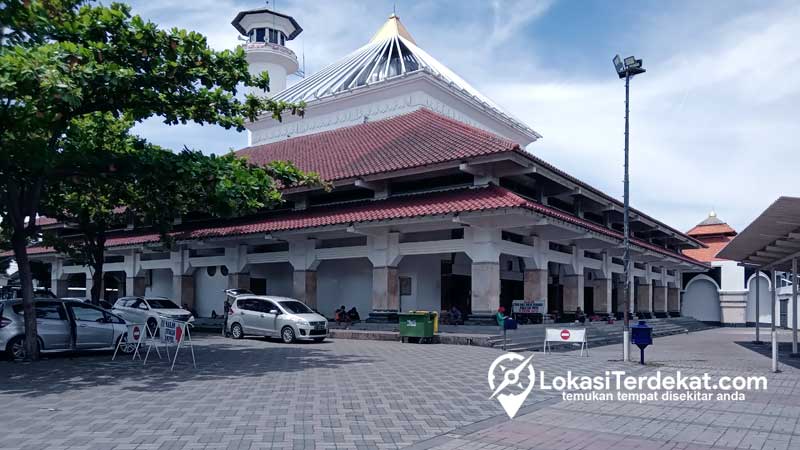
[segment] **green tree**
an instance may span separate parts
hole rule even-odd
[[[94,176],[98,174],[82,172],[86,165],[74,159],[65,159],[61,150],[62,138],[74,119],[96,112],[107,112],[117,116],[124,114],[136,122],[157,114],[168,124],[193,122],[214,124],[243,131],[244,121],[267,115],[279,119],[284,112],[302,113],[302,105],[294,105],[249,95],[244,98],[237,97],[237,87],[241,85],[268,89],[269,75],[251,76],[243,49],[213,51],[201,34],[179,29],[164,30],[130,13],[130,7],[117,3],[105,6],[79,0],[5,0],[0,11],[0,226],[8,229],[12,248],[19,266],[25,316],[26,348],[29,359],[38,359],[31,276],[27,247],[37,236],[36,218],[48,183],[60,178]]]
[[[275,206],[283,201],[278,189],[280,185],[322,184],[317,174],[304,174],[291,163],[276,161],[263,167],[252,165],[231,153],[220,157],[186,149],[176,154],[149,143],[129,133],[132,122],[125,119],[116,119],[109,114],[96,113],[73,121],[73,125],[68,129],[61,147],[65,156],[75,155],[85,163],[97,166],[97,176],[65,177],[49,185],[43,200],[43,212],[48,216],[68,224],[78,232],[72,235],[45,234],[45,243],[82,264],[91,267],[93,280],[91,299],[96,305],[101,298],[106,244],[109,231],[121,228],[131,220],[159,231],[165,244],[171,245],[171,233],[175,220],[189,213],[201,213],[216,217],[227,217],[244,215]],[[113,171],[100,170],[113,165]]]

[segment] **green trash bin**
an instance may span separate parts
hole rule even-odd
[[[434,334],[434,327],[435,313],[427,312],[412,312],[398,313],[401,342],[411,341],[412,342],[428,342],[432,341]]]

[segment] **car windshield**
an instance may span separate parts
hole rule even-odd
[[[172,301],[167,299],[148,299],[147,302],[151,308],[156,309],[179,309],[179,306]]]
[[[298,301],[283,301],[279,302],[282,307],[288,311],[292,313],[298,314],[313,313],[311,309],[304,304]]]

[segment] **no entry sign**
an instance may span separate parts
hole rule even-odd
[[[551,343],[573,343],[580,344],[582,355],[585,349],[588,356],[588,350],[586,328],[572,329],[568,329],[546,328],[544,347],[543,349],[546,353]]]

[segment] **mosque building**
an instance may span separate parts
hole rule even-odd
[[[424,50],[395,14],[390,17],[364,45],[326,67],[287,87],[287,79],[298,70],[298,58],[289,46],[303,30],[294,18],[266,8],[240,12],[233,21],[254,73],[269,70],[274,99],[306,103],[304,117],[286,116],[281,123],[266,117],[248,125],[250,145],[237,153],[255,163],[289,159],[305,170],[316,171],[334,186],[331,191],[307,187],[285,189],[283,207],[234,220],[182,220],[174,248],[163,247],[156,232],[146,228],[118,229],[108,240],[106,295],[162,295],[191,306],[201,318],[222,313],[223,289],[230,287],[299,298],[330,318],[339,305],[354,306],[372,321],[390,320],[399,311],[460,309],[475,323],[485,322],[498,307],[522,299],[534,302],[539,311],[560,320],[573,320],[577,308],[598,315],[620,315],[627,305],[641,317],[696,314],[715,322],[740,313],[744,277],[729,289],[720,277],[731,263],[714,259],[715,249],[736,233],[713,217],[686,234],[634,208],[631,215],[633,267],[629,298],[623,296],[623,203],[536,156],[538,133],[484,95]],[[51,288],[62,296],[91,288],[89,270],[46,248],[32,248],[33,257],[51,264]],[[715,315],[703,292],[716,290],[721,312]],[[45,224],[70,234],[69,224]],[[681,290],[687,291],[681,308]]]

